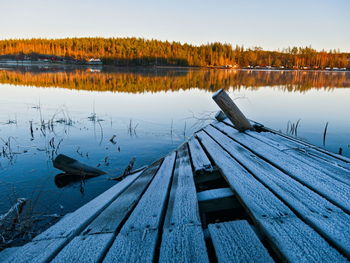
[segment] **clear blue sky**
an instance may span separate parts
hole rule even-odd
[[[0,0],[1,11],[0,22],[0,39],[41,37],[46,38],[77,37],[85,36],[126,37],[132,36],[198,44],[217,41],[242,45],[246,47],[260,46],[272,50],[292,46],[302,46],[311,45],[317,49],[339,49],[343,51],[350,51],[350,0],[295,0],[291,1],[275,0],[175,0],[171,1],[163,0],[123,0],[29,0]]]

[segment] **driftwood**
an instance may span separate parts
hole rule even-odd
[[[0,216],[0,227],[1,231],[10,230],[19,219],[21,213],[26,202],[26,199],[24,198],[18,198],[16,203],[10,208],[8,212]]]
[[[78,175],[82,177],[83,178],[88,177],[86,178],[98,176],[104,174],[106,174],[106,172],[79,162],[79,161],[76,160],[72,158],[62,154],[61,154],[57,156],[53,162],[53,166],[56,168],[61,170],[71,175]]]

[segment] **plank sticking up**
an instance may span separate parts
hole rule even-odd
[[[262,244],[246,220],[242,220],[213,224],[209,224],[208,228],[210,233],[218,261],[218,263],[239,263],[243,262],[266,263],[270,263],[274,262],[266,249]]]
[[[197,133],[198,137],[218,167],[237,197],[250,215],[260,230],[271,244],[282,260],[293,262],[348,262],[337,250],[332,247],[313,229],[301,220],[279,199],[268,189],[256,179],[245,169],[216,143],[212,138],[203,131]]]
[[[159,228],[164,216],[165,208],[174,166],[175,162],[176,153],[174,152],[165,157],[163,162],[157,173],[151,183],[126,222],[109,250],[103,262],[153,262],[159,232]]]
[[[172,185],[170,195],[168,207],[165,220],[160,251],[160,255],[159,262],[199,262],[209,262],[206,249],[199,213],[196,190],[193,178],[192,169],[187,144],[183,144],[178,150]]]
[[[228,137],[218,130],[211,126],[207,126],[204,130],[228,152],[232,156],[252,173],[255,177],[293,209],[300,217],[309,224],[341,251],[345,254],[350,257],[350,216],[339,208],[328,201],[315,192],[311,190],[289,176],[263,160],[253,153]]]
[[[308,165],[289,155],[283,152],[246,134],[238,132],[233,128],[223,123],[215,123],[214,126],[225,134],[244,146],[260,157],[267,160],[275,166],[289,175],[323,196],[350,214],[350,186],[344,183],[313,167]]]

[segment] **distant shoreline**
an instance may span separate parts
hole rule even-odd
[[[349,72],[350,69],[318,69],[308,68],[298,69],[288,68],[266,67],[257,66],[255,67],[236,67],[232,68],[221,66],[169,66],[165,65],[139,66],[135,65],[129,66],[109,65],[101,64],[79,64],[71,63],[53,62],[31,61],[28,60],[26,61],[0,60],[0,66],[10,66],[9,69],[15,67],[42,67],[44,68],[61,66],[59,67],[77,68],[81,68],[106,69],[133,69],[131,68],[140,69],[187,69],[226,70],[252,70],[257,71],[261,70],[266,71],[299,71],[336,72]],[[7,69],[5,68],[0,68],[1,69]]]

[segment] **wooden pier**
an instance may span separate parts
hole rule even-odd
[[[139,173],[131,175],[79,209],[67,215],[56,224],[22,247],[7,249],[0,253],[0,262],[192,262],[306,262],[347,262],[350,258],[350,159],[327,151],[256,124],[244,122],[238,127],[228,119],[221,118],[200,130],[177,149]]]

